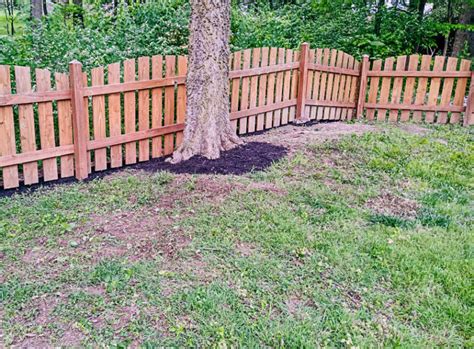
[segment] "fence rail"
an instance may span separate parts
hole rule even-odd
[[[80,62],[71,62],[69,74],[53,73],[44,69],[37,69],[33,72],[27,67],[0,66],[0,188],[6,189],[73,176],[79,179],[87,178],[91,172],[115,168],[171,154],[182,141],[185,119],[187,58],[183,56],[159,56],[143,57],[92,69],[90,73],[83,72]],[[367,56],[360,62],[342,51],[331,49],[312,49],[304,43],[298,51],[280,48],[256,48],[232,53],[230,63],[230,121],[238,134],[251,133],[294,122],[304,122],[310,120],[349,120],[355,117],[371,120],[449,123],[462,123],[467,126],[473,123],[474,89],[470,61],[453,58],[411,55],[370,62]]]

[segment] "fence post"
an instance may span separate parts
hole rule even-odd
[[[86,117],[84,106],[84,92],[83,79],[82,64],[75,60],[69,63],[71,95],[71,101],[73,124],[74,148],[75,170],[75,175],[78,180],[82,180],[88,177],[88,161],[87,146],[89,135],[88,121]]]
[[[467,101],[466,109],[463,122],[463,126],[467,127],[472,123],[471,120],[472,115],[474,111],[474,72],[471,72],[471,77],[470,86],[468,94]]]
[[[308,121],[308,116],[304,115],[306,94],[307,86],[307,78],[309,54],[309,43],[303,43],[300,48],[300,63],[299,72],[298,91],[296,111],[296,123],[303,123]]]
[[[362,61],[359,80],[359,89],[357,105],[356,110],[356,118],[359,119],[363,117],[364,106],[365,102],[368,78],[367,79],[367,75],[369,67],[369,57],[368,55],[364,55]]]

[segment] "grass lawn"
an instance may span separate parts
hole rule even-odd
[[[65,185],[0,200],[0,293],[1,339],[5,345],[45,346],[50,345],[164,346],[275,347],[398,347],[473,347],[473,279],[474,275],[473,192],[474,147],[472,130],[458,127],[416,127],[416,133],[394,127],[359,125],[374,132],[324,138],[324,126],[291,150],[289,156],[264,172],[240,176],[177,175],[126,170],[93,182]],[[258,137],[281,140],[308,136],[305,129],[289,126]]]

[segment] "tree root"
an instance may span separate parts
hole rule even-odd
[[[222,151],[227,151],[243,144],[245,142],[232,132],[230,135],[225,133],[221,135],[219,142],[215,143],[201,142],[194,140],[182,144],[173,154],[170,158],[165,161],[175,164],[185,161],[194,156],[202,156],[211,160],[219,158]]]

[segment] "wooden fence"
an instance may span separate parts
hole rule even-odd
[[[69,74],[56,73],[53,77],[50,71],[38,68],[33,72],[27,67],[0,66],[0,188],[8,189],[17,187],[22,183],[26,185],[75,176],[79,179],[86,179],[91,172],[124,166],[171,154],[182,141],[186,108],[185,78],[188,60],[183,56],[155,56],[138,58],[93,69],[89,74],[83,72],[80,62],[70,62]],[[474,90],[469,61],[452,58],[424,56],[399,57],[373,61],[371,66],[367,56],[360,62],[342,51],[326,49],[311,49],[304,43],[299,51],[277,48],[259,48],[232,53],[230,79],[231,94],[230,101],[231,121],[238,134],[251,133],[291,123],[312,120],[350,120],[355,116],[369,120],[414,121],[472,124]],[[467,96],[468,81],[471,85]]]

